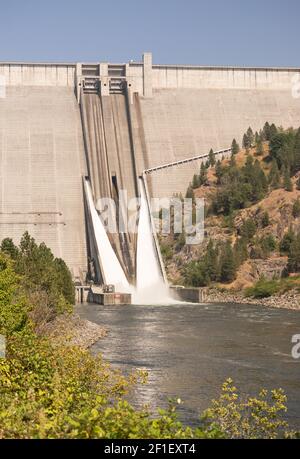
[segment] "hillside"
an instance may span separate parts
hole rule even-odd
[[[205,239],[203,243],[194,246],[185,244],[184,234],[179,235],[173,234],[159,237],[169,280],[171,284],[199,287],[216,288],[223,291],[240,292],[247,293],[245,289],[252,287],[258,282],[278,280],[284,277],[294,278],[300,270],[300,149],[299,145],[300,131],[292,130],[285,131],[267,123],[264,129],[254,135],[250,128],[244,137],[242,149],[233,141],[233,153],[231,158],[216,162],[212,153],[207,164],[201,166],[199,173],[195,172],[185,197],[205,198]],[[289,289],[299,288],[298,284],[289,283]]]

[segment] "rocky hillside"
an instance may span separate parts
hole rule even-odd
[[[205,241],[197,246],[186,245],[184,235],[171,234],[160,238],[161,246],[168,276],[171,283],[176,284],[203,287],[207,286],[240,291],[255,284],[259,280],[279,279],[300,271],[300,253],[295,255],[300,232],[300,130],[284,131],[272,125],[273,132],[264,132],[271,127],[266,124],[263,130],[254,136],[250,128],[245,135],[242,150],[234,140],[232,157],[216,163],[212,153],[209,160],[193,178],[187,193],[187,197],[205,197]],[[290,253],[292,243],[294,256]]]

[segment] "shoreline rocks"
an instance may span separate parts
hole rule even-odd
[[[292,290],[287,292],[280,295],[276,295],[266,298],[247,298],[238,292],[222,291],[214,289],[208,289],[205,291],[204,302],[207,303],[226,303],[249,304],[253,304],[276,308],[299,310],[300,312],[300,295],[298,291]]]
[[[83,319],[77,314],[71,313],[73,314],[65,314],[58,316],[52,321],[46,324],[39,332],[42,334],[47,336],[54,344],[71,346],[75,345],[87,349],[89,348],[99,340],[107,335],[107,330],[103,327],[95,323],[85,319]]]

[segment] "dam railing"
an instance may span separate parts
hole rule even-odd
[[[143,171],[143,174],[150,174],[159,170],[166,169],[172,167],[177,166],[195,161],[204,160],[209,158],[209,154],[201,154],[203,155],[199,155],[184,159],[168,163],[150,168]],[[228,149],[224,149],[213,152],[215,156],[215,157],[219,157],[223,155],[227,155],[232,152],[231,148],[226,148]]]

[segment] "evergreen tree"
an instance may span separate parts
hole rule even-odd
[[[262,156],[264,153],[263,142],[259,139],[256,145],[257,145],[256,152],[256,153],[258,156]]]
[[[263,213],[261,220],[261,224],[263,228],[265,228],[269,226],[270,225],[270,221],[268,212],[267,211]]]
[[[294,163],[293,172],[295,173],[299,171],[300,171],[300,127],[297,132],[295,137],[294,150]]]
[[[194,193],[192,185],[190,184],[186,192],[185,198],[189,199],[193,199],[194,202],[195,196],[194,198]]]
[[[264,138],[266,141],[270,141],[270,126],[268,122],[266,122],[263,129],[263,134]]]
[[[12,239],[10,238],[5,238],[4,240],[3,238],[1,245],[0,250],[10,256],[13,260],[17,260],[19,254],[19,250],[17,246],[14,244]]]
[[[275,161],[273,159],[269,175],[269,182],[272,188],[275,189],[279,188],[280,186],[280,174],[276,159]]]
[[[295,234],[291,228],[289,228],[289,230],[283,237],[280,243],[280,250],[281,254],[286,255],[288,255],[290,252],[292,243],[294,242],[296,236],[295,235]]]
[[[234,255],[230,242],[227,242],[223,247],[221,252],[220,261],[220,280],[223,282],[231,282],[234,280],[236,273],[236,264],[235,262]]]
[[[236,140],[237,139],[233,139],[231,147],[232,154],[234,155],[238,153],[239,153],[240,149],[240,148]]]
[[[221,183],[221,179],[223,174],[223,168],[220,160],[218,160],[216,164],[215,170],[215,174],[217,178],[217,184],[219,185]]]
[[[292,214],[294,218],[298,218],[300,215],[300,202],[299,197],[294,203],[293,205]]]
[[[209,164],[212,168],[214,166],[216,162],[215,157],[213,150],[212,148],[209,153]]]
[[[245,133],[243,137],[243,148],[247,150],[251,147],[251,143],[249,139],[247,134]]]
[[[289,253],[288,262],[288,271],[294,273],[299,273],[300,271],[300,234],[295,237],[295,238],[291,244]]]
[[[249,255],[248,256],[247,241],[243,238],[239,238],[236,242],[234,248],[234,258],[236,262],[237,267],[241,265],[243,262],[247,260]]]
[[[200,185],[200,180],[199,175],[195,174],[194,173],[192,184],[192,188],[195,189],[199,187]]]
[[[272,125],[270,127],[269,138],[270,136],[269,140],[271,141],[275,135],[276,135],[278,131],[277,128],[273,122]]]
[[[231,154],[230,160],[229,164],[230,168],[235,168],[236,166],[236,162],[234,154]]]
[[[240,233],[244,240],[249,241],[253,238],[256,232],[257,228],[255,221],[252,219],[248,219],[244,221],[240,229]]]
[[[207,247],[206,252],[204,259],[205,269],[210,281],[215,281],[217,280],[218,268],[218,256],[217,251],[214,247],[213,241],[210,238],[210,240]]]
[[[247,131],[247,136],[249,143],[249,147],[251,147],[254,143],[254,139],[255,139],[252,128],[250,126]]]
[[[206,185],[207,183],[207,169],[203,162],[202,163],[200,169],[199,182],[200,186]]]
[[[288,168],[284,167],[283,176],[283,181],[284,189],[287,191],[292,192],[293,190],[293,185],[290,176],[290,170]]]

